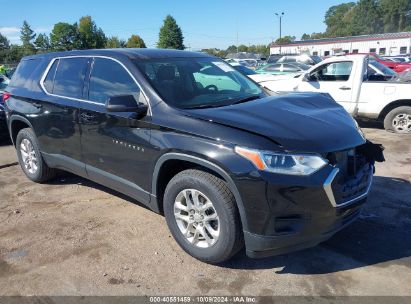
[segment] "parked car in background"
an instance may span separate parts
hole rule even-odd
[[[266,88],[268,88],[270,82],[285,78],[280,75],[262,74],[250,69],[249,68],[238,63],[231,63],[231,67],[232,65],[235,70],[250,78],[262,86]]]
[[[3,98],[3,94],[4,93],[0,92],[0,139],[2,139],[8,136],[8,132],[6,120],[6,116],[4,106]]]
[[[252,59],[237,59],[229,58],[231,59],[226,59],[225,61],[230,64],[237,63],[247,67],[250,69],[254,70],[256,69],[264,63],[260,60]]]
[[[256,73],[262,74],[283,75],[293,75],[301,73],[309,69],[311,67],[310,66],[300,63],[276,63],[272,64],[268,64],[256,70]]]
[[[407,56],[384,56],[381,58],[397,62],[402,63],[410,62],[411,60],[411,58]]]
[[[27,177],[34,182],[44,182],[55,176],[56,168],[72,172],[130,196],[153,210],[164,214],[171,233],[179,245],[189,254],[207,263],[220,263],[230,258],[245,246],[247,255],[255,258],[285,253],[313,246],[327,239],[359,217],[371,187],[375,161],[383,159],[381,148],[367,141],[355,122],[344,109],[325,94],[305,93],[271,96],[249,79],[218,58],[203,54],[185,51],[150,49],[118,49],[77,51],[36,55],[22,59],[7,90],[6,107],[9,128],[21,168]]]
[[[402,63],[390,60],[386,60],[382,57],[374,53],[358,53],[361,55],[366,55],[369,57],[369,61],[371,62],[376,61],[390,68],[396,72],[401,73],[410,69],[411,67],[411,62],[406,62]],[[357,54],[346,54],[349,55],[359,55]]]
[[[267,61],[268,64],[275,63],[299,63],[307,65],[314,65],[318,63],[322,60],[319,56],[314,55],[302,54],[293,54],[279,55],[275,54],[277,55],[270,55],[270,56]]]
[[[5,75],[0,74],[0,92],[1,94],[8,85],[10,81],[10,79]]]
[[[365,55],[348,55],[329,58],[318,64],[297,78],[290,78],[270,83],[269,89],[273,91],[284,92],[294,91],[328,93],[352,115],[355,117],[379,120],[383,122],[385,129],[391,131],[399,133],[411,133],[411,83],[397,77],[389,79],[367,73],[371,70],[368,67],[369,56]],[[365,75],[363,71],[367,71]]]
[[[9,83],[9,79],[4,75],[0,75],[0,137],[3,138],[7,136],[8,135],[8,131],[6,121],[5,109],[4,108],[3,95],[4,91],[7,87]]]
[[[375,80],[383,81],[392,79],[398,77],[398,73],[386,66],[382,64],[377,61],[369,61],[368,64],[368,80],[372,80],[377,81]]]

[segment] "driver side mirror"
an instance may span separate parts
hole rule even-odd
[[[304,73],[303,80],[303,81],[308,82],[314,81],[318,81],[317,74],[315,73],[309,74],[311,73],[306,73],[305,75]]]
[[[145,116],[147,113],[148,108],[147,105],[138,102],[133,95],[116,95],[118,96],[113,96],[108,98],[106,102],[105,106],[108,112],[132,112],[137,113],[139,117]]]

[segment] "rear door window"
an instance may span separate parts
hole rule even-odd
[[[54,84],[52,93],[58,95],[67,97],[78,98],[82,98],[83,86],[86,72],[87,64],[89,58],[60,58],[58,66],[54,79]]]
[[[134,80],[126,70],[118,63],[112,60],[103,58],[95,58],[94,61],[90,78],[89,89],[89,100],[103,104],[106,102],[109,97],[120,95],[133,95],[137,101],[140,100],[140,89]]]

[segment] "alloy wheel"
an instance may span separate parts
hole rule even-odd
[[[208,248],[214,245],[218,240],[220,233],[220,223],[218,215],[211,200],[204,194],[198,190],[194,189],[183,189],[177,196],[174,203],[174,216],[180,231],[189,243],[197,247],[204,248]]]
[[[21,142],[20,147],[20,151],[22,159],[24,165],[26,170],[31,174],[35,174],[37,172],[38,168],[38,162],[36,154],[34,148],[32,144],[28,139],[24,138]]]

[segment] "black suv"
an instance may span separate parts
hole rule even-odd
[[[325,94],[297,93],[274,96],[221,60],[204,54],[182,51],[150,49],[120,49],[79,51],[38,55],[24,58],[18,66],[5,95],[8,126],[23,171],[31,181],[44,182],[55,176],[56,169],[69,171],[133,197],[156,212],[164,213],[172,235],[185,251],[202,261],[218,263],[230,258],[245,245],[249,257],[261,257],[283,253],[313,246],[325,240],[357,217],[370,189],[376,146],[366,141],[355,122],[346,111]]]

